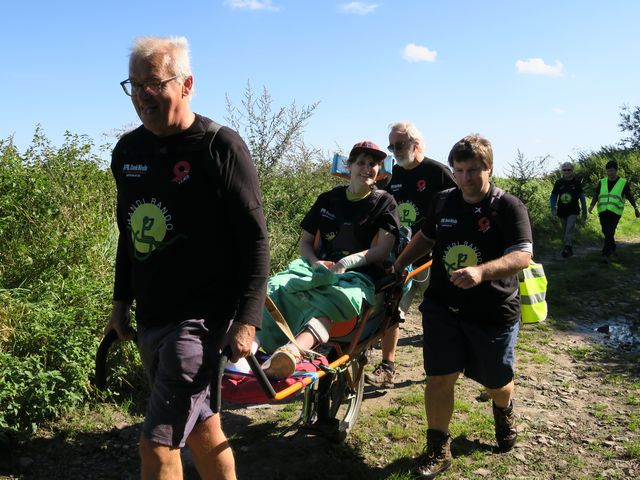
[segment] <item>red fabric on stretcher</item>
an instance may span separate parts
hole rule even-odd
[[[221,385],[221,393],[224,400],[231,403],[268,403],[276,401],[268,397],[253,374],[244,374],[236,372],[225,372]],[[296,372],[291,376],[281,380],[271,382],[276,393],[321,370],[319,365],[329,365],[325,357],[320,357],[312,363],[308,361],[302,361],[296,365]]]

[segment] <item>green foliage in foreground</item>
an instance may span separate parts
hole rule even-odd
[[[27,431],[98,395],[90,384],[94,366],[94,356],[110,310],[113,270],[117,240],[117,229],[114,219],[115,191],[112,178],[98,150],[88,138],[68,134],[63,147],[53,148],[39,129],[30,148],[21,155],[10,140],[0,141],[0,339],[0,428]],[[300,221],[319,193],[340,182],[311,160],[296,165],[275,169],[261,179],[272,253],[272,270],[280,269],[296,256]],[[134,345],[130,343],[114,350],[110,364],[109,385],[115,395],[137,395],[146,388]]]

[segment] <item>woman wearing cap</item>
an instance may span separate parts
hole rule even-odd
[[[261,330],[257,335],[265,352],[276,351],[262,366],[269,377],[279,379],[292,374],[304,351],[328,340],[331,323],[351,319],[350,308],[358,315],[363,301],[372,302],[374,292],[373,279],[384,274],[382,263],[389,255],[397,238],[400,226],[396,203],[391,195],[375,187],[375,182],[387,155],[374,142],[362,141],[353,146],[347,161],[350,176],[349,185],[337,187],[320,195],[301,223],[302,235],[299,244],[301,258],[291,263],[287,270],[272,277],[269,282],[268,293],[282,312],[297,341],[285,344],[286,338],[269,313],[265,311]]]

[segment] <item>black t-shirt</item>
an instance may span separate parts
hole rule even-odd
[[[369,249],[374,238],[380,229],[386,230],[398,238],[400,224],[398,219],[397,204],[391,195],[381,190],[376,190],[364,199],[357,201],[351,201],[346,198],[346,186],[340,186],[321,194],[301,222],[300,227],[314,236],[319,232],[316,254],[319,259],[336,262],[347,255]],[[375,276],[380,275],[380,267],[367,266],[355,270]]]
[[[459,288],[450,282],[450,274],[460,268],[481,264],[504,256],[506,248],[523,243],[532,243],[532,235],[527,210],[523,203],[513,195],[506,193],[490,207],[490,199],[494,188],[493,185],[484,200],[476,204],[470,204],[463,200],[461,191],[456,188],[437,195],[422,227],[423,235],[436,241],[433,251],[432,279],[424,297],[458,311],[463,315],[473,320],[504,324],[513,324],[519,320],[519,298],[517,294],[518,284],[516,275],[499,280],[482,282],[479,286],[468,289]],[[440,213],[435,213],[440,197],[444,198]]]
[[[436,193],[456,186],[455,180],[450,170],[444,165],[434,160],[425,157],[419,165],[410,170],[405,169],[396,164],[393,168],[391,180],[385,188],[396,199],[401,224],[411,228],[413,234],[419,231],[429,206]]]
[[[575,177],[570,180],[566,180],[563,178],[558,179],[555,183],[552,191],[552,195],[558,195],[557,208],[557,215],[560,217],[566,217],[570,215],[576,215],[580,213],[579,202],[580,195],[584,193],[580,181]]]
[[[207,318],[214,322],[223,322],[231,319],[259,326],[261,321],[269,267],[269,246],[256,170],[246,146],[237,133],[225,127],[219,130],[212,143],[207,128],[212,121],[197,114],[194,124],[184,132],[166,137],[157,137],[142,126],[122,137],[113,151],[111,168],[117,185],[117,219],[120,232],[116,265],[114,299],[131,302],[135,299],[138,323],[149,325],[177,322],[190,318]]]

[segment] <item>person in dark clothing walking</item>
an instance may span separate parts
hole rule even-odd
[[[558,179],[555,183],[550,196],[550,204],[552,215],[557,216],[561,221],[563,229],[563,249],[561,253],[565,259],[573,255],[573,233],[577,222],[577,218],[581,211],[583,220],[585,220],[587,215],[587,210],[585,197],[580,180],[575,177],[573,163],[566,162],[561,165],[562,178]]]
[[[447,166],[425,156],[425,144],[422,134],[414,124],[404,121],[390,125],[389,142],[388,148],[394,155],[396,163],[393,167],[391,179],[384,188],[397,200],[401,224],[411,230],[412,235],[419,231],[432,200],[438,192],[455,186],[455,181],[451,172]],[[394,388],[394,383],[396,352],[400,334],[400,325],[397,324],[385,332],[381,342],[382,358],[371,373],[365,373],[365,383],[380,388]],[[427,287],[429,282],[430,269],[427,268],[415,276],[408,291],[404,293],[399,306],[399,315],[402,320],[408,311],[417,292],[421,295]],[[427,256],[416,261],[414,266],[418,267],[430,260]]]
[[[151,392],[140,439],[141,473],[143,479],[182,479],[180,449],[187,443],[197,470],[203,478],[236,479],[234,457],[221,426],[219,413],[211,410],[210,389],[221,351],[228,346],[233,362],[249,354],[256,328],[260,326],[269,266],[269,247],[257,174],[246,145],[237,133],[193,112],[189,106],[195,82],[190,67],[188,42],[185,38],[142,37],[135,41],[129,61],[129,77],[120,84],[130,98],[143,125],[121,137],[113,151],[111,167],[117,189],[116,215],[119,231],[112,313],[106,330],[114,329],[120,339],[132,338],[129,311],[135,301],[138,345],[151,388]]]
[[[491,142],[476,134],[463,138],[454,145],[449,155],[449,163],[455,175],[457,187],[441,192],[436,196],[421,228],[395,262],[393,269],[397,273],[429,251],[433,251],[432,278],[420,307],[423,321],[423,358],[426,375],[425,406],[428,426],[424,459],[415,473],[421,478],[431,479],[449,468],[452,462],[449,427],[454,408],[454,389],[461,372],[485,387],[493,402],[495,434],[499,450],[505,452],[514,447],[517,437],[513,402],[515,345],[519,329],[520,317],[517,272],[528,266],[532,255],[532,235],[527,209],[518,198],[501,190],[489,181],[494,166]]]

